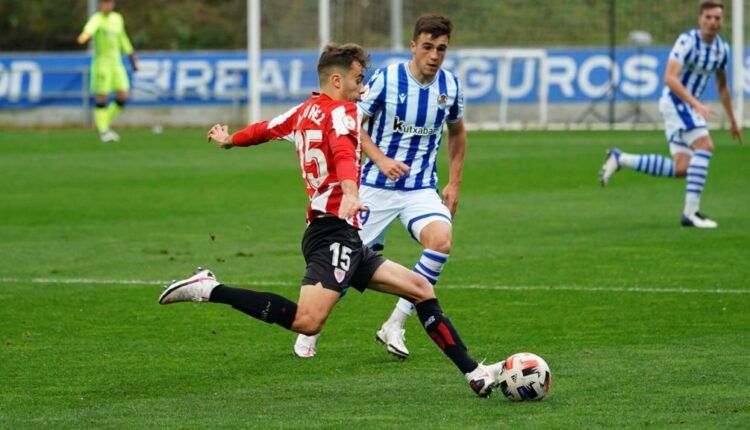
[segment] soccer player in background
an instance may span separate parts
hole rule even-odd
[[[727,80],[726,68],[729,57],[729,46],[719,35],[723,22],[723,5],[717,1],[704,1],[700,3],[698,23],[700,28],[690,30],[680,35],[669,55],[664,81],[665,87],[658,106],[665,120],[665,131],[672,159],[656,154],[629,154],[615,148],[608,150],[606,160],[600,171],[600,183],[605,187],[615,172],[624,167],[655,176],[686,178],[685,203],[681,219],[682,227],[715,228],[718,224],[700,212],[700,200],[709,170],[709,164],[714,151],[714,145],[707,129],[706,120],[715,116],[716,112],[699,101],[712,73],[716,75],[716,82],[721,101],[730,122],[731,136],[742,142],[741,131],[734,116]]]
[[[119,141],[120,137],[110,127],[117,115],[128,100],[129,84],[127,73],[120,58],[123,53],[128,55],[134,73],[138,68],[137,59],[130,41],[125,30],[123,17],[115,11],[115,0],[99,0],[99,10],[87,22],[77,40],[78,44],[84,44],[93,38],[94,48],[94,54],[92,59],[90,81],[91,90],[95,95],[94,120],[102,142]],[[114,90],[116,94],[115,102],[107,104],[109,95]]]
[[[392,221],[398,218],[413,238],[421,244],[424,251],[412,269],[435,285],[449,256],[452,240],[451,221],[458,206],[466,141],[466,134],[463,119],[463,94],[460,82],[453,74],[441,68],[450,40],[452,24],[448,17],[429,15],[417,19],[410,45],[412,56],[410,61],[381,68],[369,80],[369,92],[358,104],[364,112],[363,120],[370,121],[362,145],[368,159],[362,170],[361,200],[368,209],[359,215],[362,226],[360,236],[366,245],[377,251],[383,250],[386,231]],[[415,308],[408,300],[400,299],[389,317],[376,332],[376,339],[384,345],[389,353],[404,359],[410,355],[404,340],[404,324]],[[440,196],[437,185],[436,161],[445,123],[448,127],[449,179]],[[313,357],[316,352],[318,336],[299,335],[293,350],[299,357]]]
[[[169,284],[159,298],[159,304],[187,301],[223,303],[264,322],[277,324],[289,330],[308,335],[315,335],[320,331],[343,290],[350,285],[361,292],[367,289],[398,295],[414,304],[425,330],[465,376],[474,392],[481,397],[487,397],[498,383],[502,362],[491,365],[478,364],[469,354],[449,319],[444,315],[430,284],[424,277],[384,258],[363,244],[358,233],[361,223],[357,214],[363,209],[358,190],[360,178],[360,131],[362,113],[355,103],[363,91],[364,71],[370,56],[359,46],[354,44],[326,46],[317,65],[321,94],[314,93],[310,99],[270,121],[262,121],[230,135],[227,126],[215,125],[208,131],[208,138],[223,148],[256,145],[273,139],[286,139],[294,142],[310,202],[307,208],[308,227],[302,239],[302,249],[307,266],[297,303],[275,294],[230,287],[220,283],[209,270],[200,270],[192,277]]]

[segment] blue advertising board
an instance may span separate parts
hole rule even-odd
[[[466,101],[470,104],[496,103],[505,96],[511,103],[527,103],[537,101],[541,83],[546,82],[549,103],[587,102],[605,96],[610,86],[610,53],[606,48],[576,49],[547,49],[544,65],[536,58],[523,56],[507,62],[493,50],[453,50],[445,62],[445,67],[457,74],[463,83]],[[141,54],[139,71],[131,74],[133,104],[149,106],[246,103],[247,63],[245,52],[154,52]],[[88,80],[87,71],[90,59],[86,53],[37,53],[31,54],[0,54],[0,108],[24,108],[49,105],[60,106],[81,106]],[[264,104],[289,104],[303,100],[318,86],[315,68],[318,54],[313,51],[264,51],[261,57],[261,95]],[[661,93],[663,72],[669,47],[641,49],[617,49],[614,72],[617,87],[616,98],[623,100],[657,100]],[[373,68],[410,58],[408,52],[382,51],[372,53]],[[745,53],[745,89],[750,93],[750,55]],[[709,84],[704,99],[717,100],[715,84]],[[728,68],[731,77],[731,61]]]

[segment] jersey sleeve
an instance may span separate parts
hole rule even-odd
[[[456,96],[454,102],[451,106],[447,115],[446,120],[449,123],[455,123],[462,119],[464,112],[464,101],[463,88],[459,81],[457,77],[453,76],[454,81],[456,86]]]
[[[89,19],[83,28],[82,32],[92,36],[95,34],[100,24],[100,16],[98,13],[94,13]]]
[[[120,46],[124,55],[128,55],[132,54],[134,50],[130,40],[125,29],[124,23],[123,21],[122,30],[120,33]]]
[[[373,117],[377,111],[384,107],[385,99],[385,95],[386,91],[385,86],[386,80],[385,69],[378,69],[369,80],[365,92],[364,98],[358,102],[358,106],[364,113],[370,117]]]
[[[294,120],[297,116],[297,112],[302,105],[300,104],[286,112],[269,121],[262,121],[251,125],[233,134],[231,138],[233,146],[248,146],[260,144],[271,140],[280,139],[293,141],[293,126]]]
[[[727,64],[730,57],[730,46],[726,42],[723,44],[724,48],[724,55],[723,59],[719,65],[718,70],[722,70],[722,71],[726,70]]]
[[[692,51],[694,44],[693,38],[687,33],[684,33],[679,36],[674,45],[669,55],[669,59],[677,62],[682,65],[684,64],[685,60]]]
[[[346,103],[336,108],[331,111],[331,128],[327,131],[329,144],[333,157],[333,162],[338,181],[342,181],[346,179],[357,180],[359,175],[356,161],[362,111],[353,103]]]

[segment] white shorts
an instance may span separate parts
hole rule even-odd
[[[668,94],[661,97],[659,104],[659,109],[665,121],[665,133],[669,144],[670,152],[673,156],[678,153],[682,153],[691,154],[691,146],[698,138],[709,135],[705,119],[690,106],[681,100]]]
[[[360,201],[369,209],[359,214],[362,227],[359,233],[363,243],[367,246],[372,247],[376,244],[375,249],[381,249],[384,244],[386,231],[391,222],[397,217],[414,239],[418,241],[423,228],[433,221],[442,221],[451,224],[451,213],[442,201],[435,189],[430,188],[406,191],[375,188],[363,185],[360,189]]]

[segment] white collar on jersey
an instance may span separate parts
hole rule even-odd
[[[443,68],[439,68],[433,80],[425,84],[422,84],[416,77],[415,78],[411,72],[410,67],[411,60],[409,60],[405,65],[408,77],[412,79],[420,88],[427,88],[433,84],[438,78],[438,76],[441,72]]]

